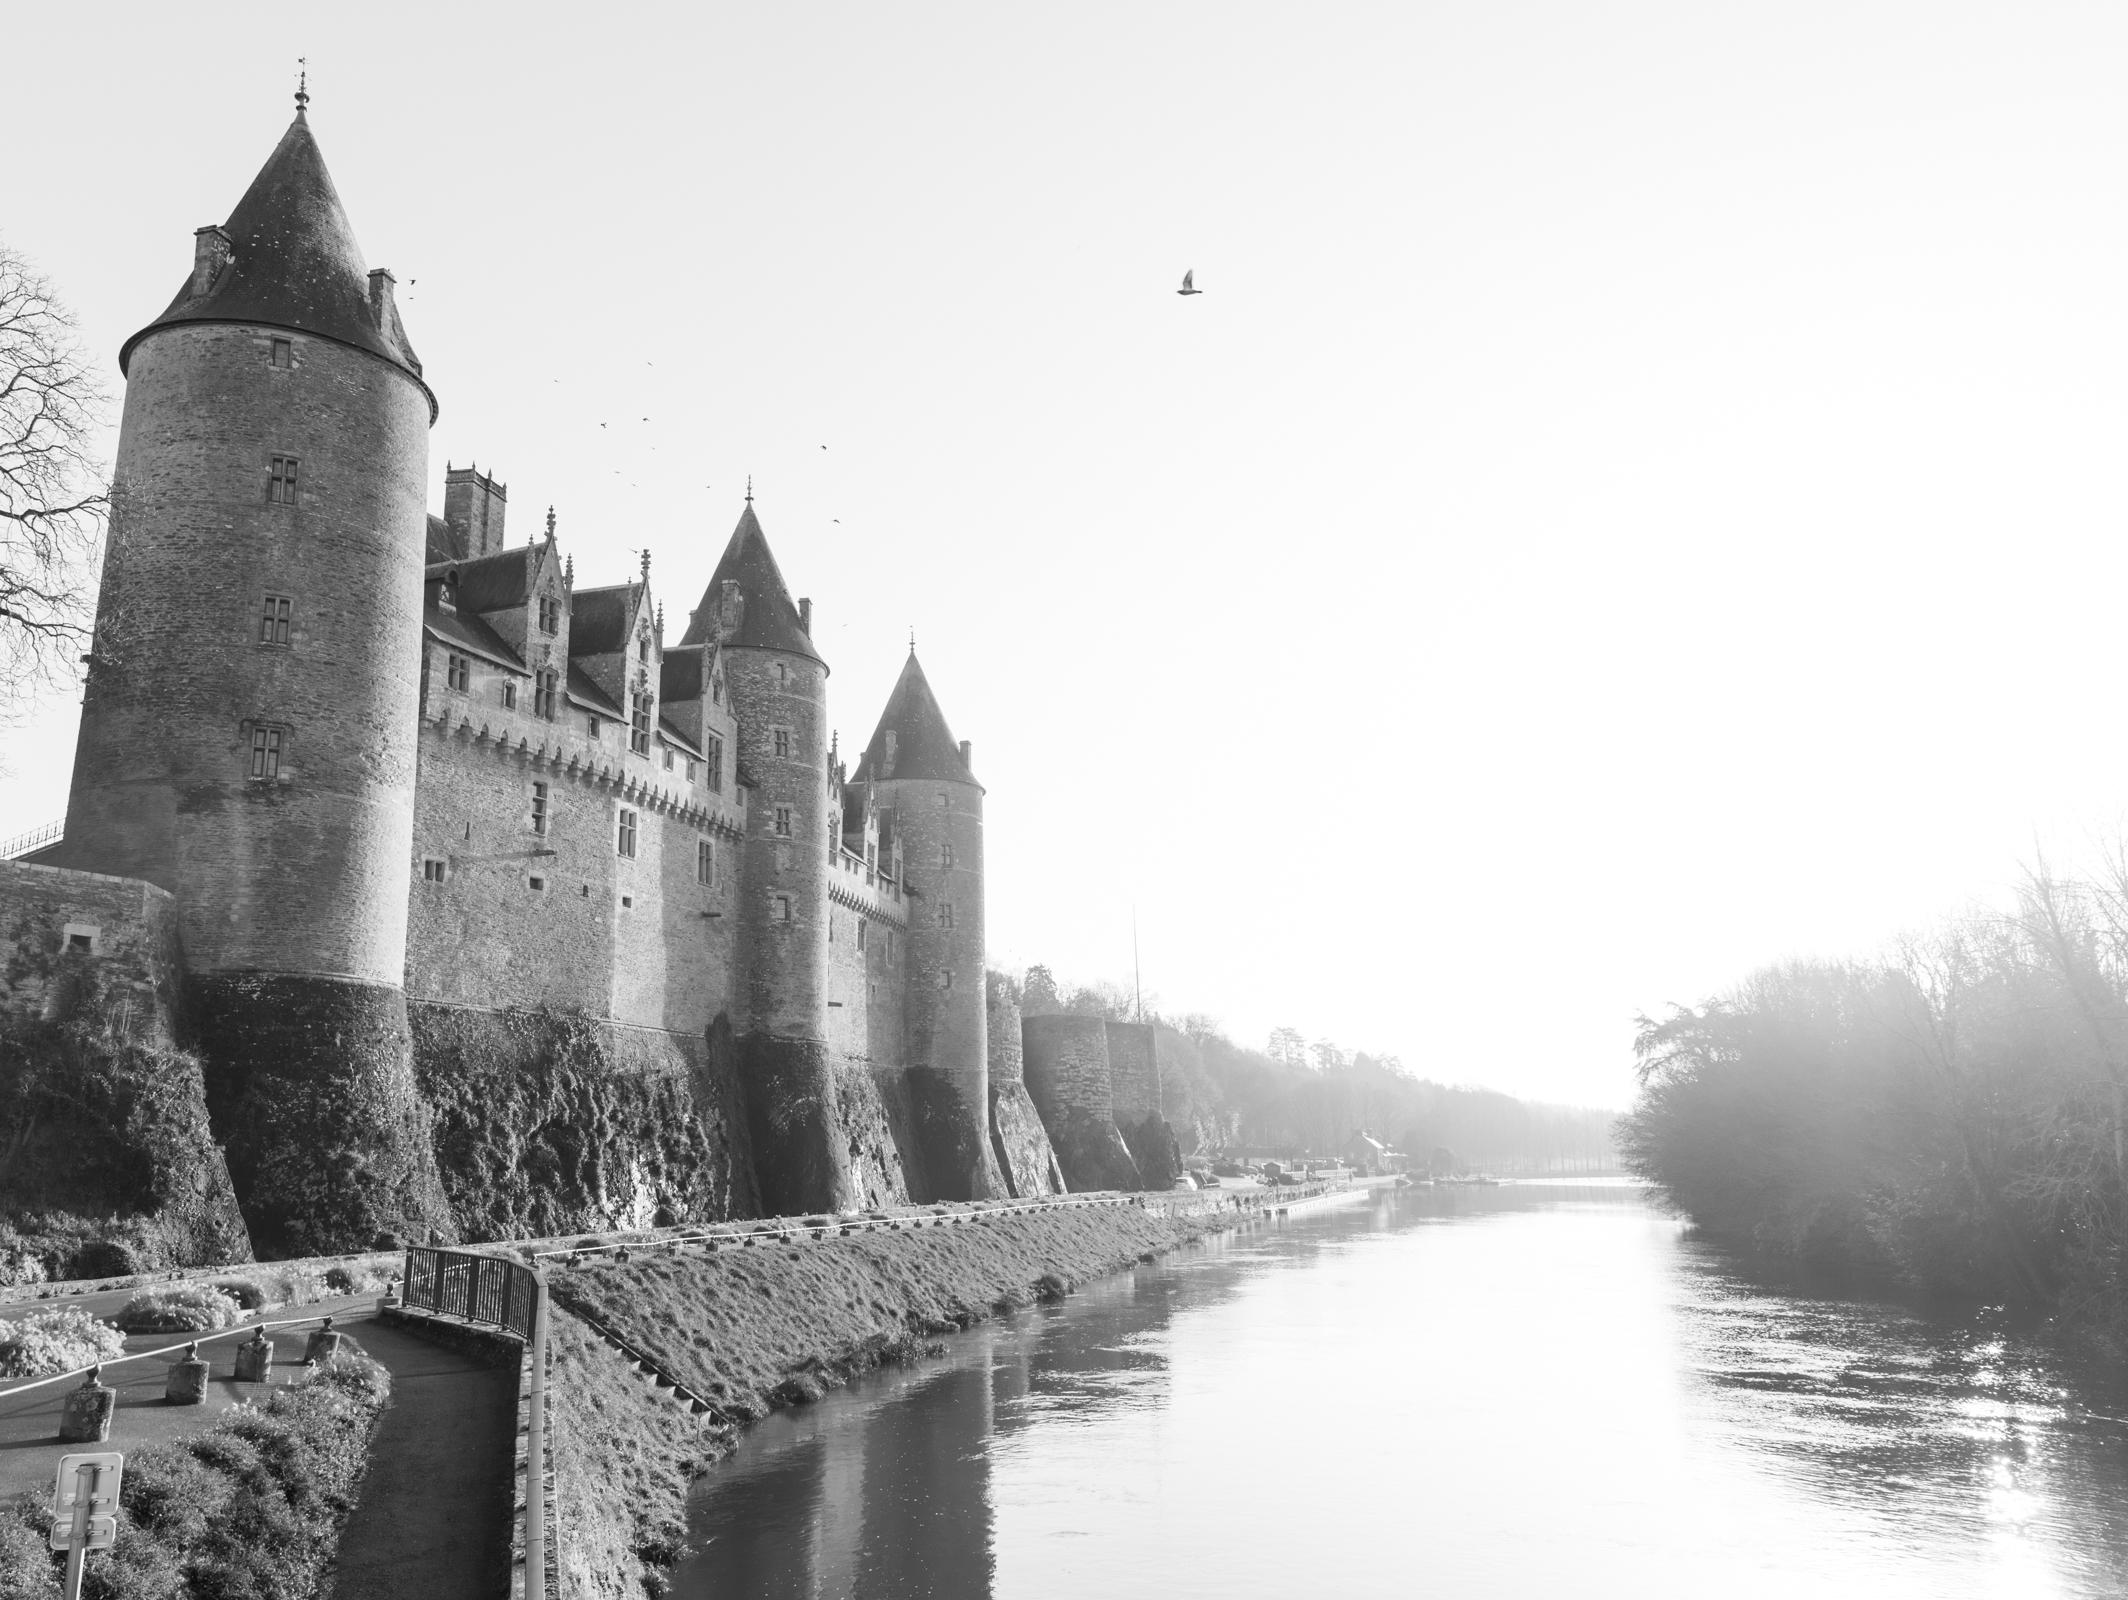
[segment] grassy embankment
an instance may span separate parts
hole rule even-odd
[[[359,1355],[341,1357],[301,1386],[277,1390],[259,1407],[241,1406],[193,1438],[132,1452],[127,1458],[121,1495],[120,1533],[114,1550],[90,1558],[86,1592],[100,1600],[169,1600],[176,1596],[214,1596],[237,1600],[310,1600],[320,1592],[359,1490],[375,1425],[389,1397],[390,1378],[382,1367]],[[0,1506],[0,1595],[12,1600],[56,1600],[61,1592],[59,1559],[47,1549],[48,1495],[39,1492]]]
[[[1234,1225],[1234,1218],[1173,1218],[1131,1206],[1014,1213],[956,1226],[591,1264],[553,1274],[551,1409],[565,1595],[607,1598],[659,1593],[683,1545],[689,1482],[734,1449],[740,1429],[780,1405],[803,1404],[873,1367],[927,1353],[937,1338]],[[587,1313],[711,1405],[701,1418],[643,1377],[574,1312]]]

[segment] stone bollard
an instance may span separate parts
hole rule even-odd
[[[115,1391],[100,1383],[100,1366],[91,1370],[80,1387],[67,1394],[63,1404],[59,1440],[67,1443],[100,1442],[108,1439],[115,1403]]]
[[[333,1317],[328,1316],[323,1319],[320,1328],[310,1334],[307,1339],[303,1358],[306,1364],[316,1362],[328,1362],[338,1355],[343,1336],[332,1328]]]
[[[275,1351],[274,1345],[261,1330],[255,1330],[252,1337],[238,1346],[235,1358],[235,1379],[240,1382],[265,1384],[271,1382]]]
[[[171,1404],[196,1405],[204,1402],[210,1364],[199,1356],[197,1342],[187,1345],[184,1356],[172,1364],[166,1384],[165,1401]]]

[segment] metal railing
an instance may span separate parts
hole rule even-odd
[[[492,1326],[530,1341],[537,1323],[539,1281],[530,1267],[502,1257],[431,1247],[410,1247],[400,1293],[404,1306]]]
[[[64,821],[56,821],[0,842],[0,859],[13,859],[54,842],[64,836]]]

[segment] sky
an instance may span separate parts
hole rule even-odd
[[[1998,901],[2037,848],[2071,854],[2118,831],[2128,779],[2122,724],[2128,222],[2128,9],[2056,3],[1189,3],[419,6],[349,7],[51,8],[9,21],[11,159],[0,181],[0,239],[33,258],[68,302],[116,396],[116,350],[184,281],[195,228],[225,218],[289,121],[296,57],[310,60],[311,122],[370,264],[394,270],[402,315],[440,401],[429,476],[472,460],[508,482],[512,533],[530,535],[551,503],[582,584],[622,582],[645,546],[676,639],[740,513],[745,482],[794,593],[811,597],[844,750],[863,746],[914,636],[927,673],[986,786],[990,958],[1127,981],[1172,1013],[1207,1012],[1256,1045],[1277,1025],[1400,1059],[1426,1076],[1564,1102],[1627,1104],[1634,1016],[1714,995],[1772,960],[1865,953],[1966,903]],[[40,702],[0,750],[0,836],[63,816],[77,705],[63,692]]]

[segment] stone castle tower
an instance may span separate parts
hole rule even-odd
[[[852,781],[871,784],[878,804],[892,811],[911,899],[906,1027],[909,1085],[930,1176],[942,1199],[985,1199],[1009,1192],[995,1162],[989,1131],[988,1056],[984,921],[982,787],[971,772],[971,744],[955,742],[913,647]]]
[[[448,1225],[411,1082],[403,974],[413,804],[428,433],[437,409],[394,306],[391,274],[367,269],[298,99],[297,117],[225,224],[198,230],[191,274],[163,314],[125,343],[119,362],[127,380],[113,493],[114,515],[59,865],[152,882],[178,897],[192,1023],[214,1068],[209,1090],[258,1244],[299,1253],[314,1243],[313,1220],[331,1215],[330,1241]]]
[[[842,1144],[834,1135],[836,1083],[827,1043],[828,868],[841,823],[829,806],[826,664],[812,643],[810,601],[793,603],[757,517],[749,490],[746,507],[680,644],[718,646],[737,727],[737,760],[752,786],[748,833],[742,853],[734,1015],[764,1205],[772,1212],[848,1209],[859,1202]]]

